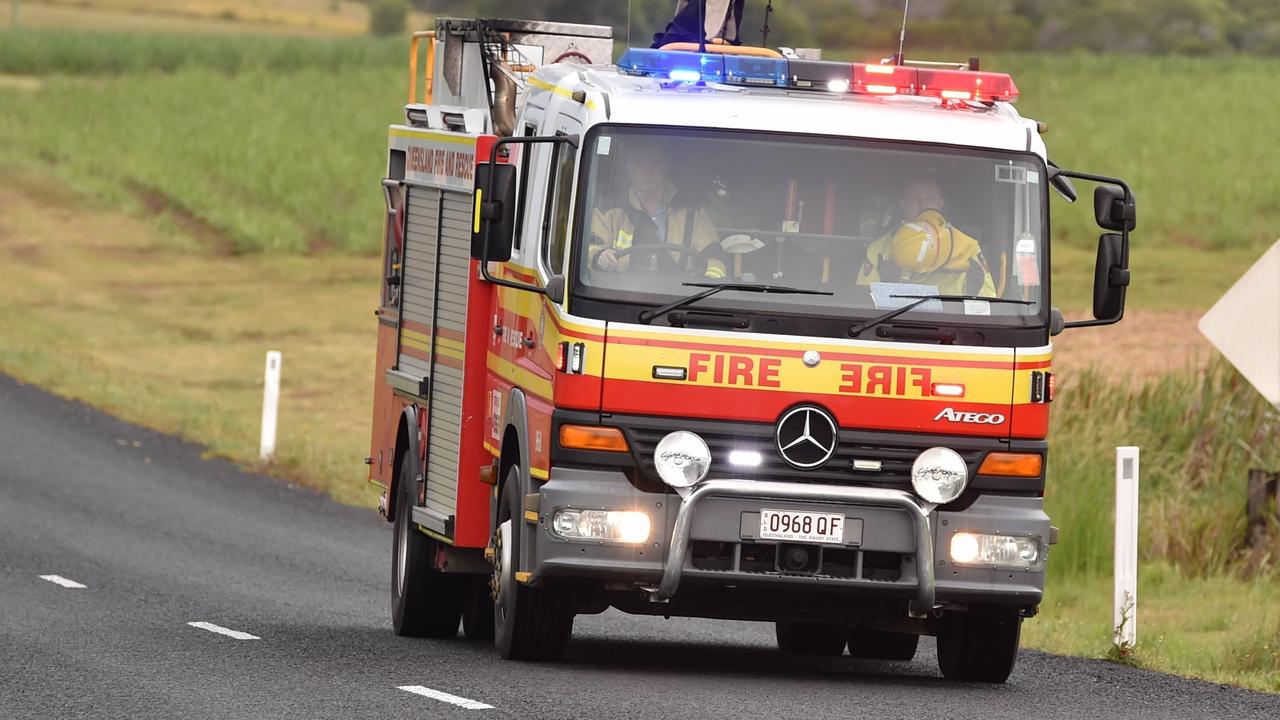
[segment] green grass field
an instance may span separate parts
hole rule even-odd
[[[92,175],[156,191],[232,238],[239,249],[304,252],[318,241],[355,251],[374,252],[377,243],[368,218],[376,217],[377,193],[368,191],[381,172],[384,126],[397,118],[403,99],[403,42],[395,40],[177,36],[29,31],[0,33],[0,74],[49,76],[39,90],[1,94],[0,152],[50,159],[70,177]],[[1135,236],[1135,265],[1176,248],[1192,258],[1205,249],[1255,252],[1280,237],[1280,176],[1268,169],[1280,163],[1280,146],[1267,140],[1280,132],[1280,116],[1269,93],[1258,92],[1280,69],[1280,60],[1241,58],[1210,59],[1016,55],[991,58],[987,66],[1012,71],[1023,93],[1019,111],[1048,123],[1051,154],[1062,166],[1121,176],[1131,182],[1139,197],[1139,231]],[[1060,246],[1091,248],[1096,234],[1087,198],[1076,208],[1055,199],[1054,234]],[[69,145],[64,138],[82,135],[87,142]],[[1231,278],[1243,259],[1231,256]],[[1200,279],[1178,276],[1192,286]]]
[[[0,370],[103,407],[124,418],[199,441],[215,453],[250,463],[256,452],[262,354],[269,348],[286,351],[280,456],[270,472],[316,486],[348,502],[372,503],[363,480],[371,396],[376,272],[386,125],[399,117],[404,85],[402,41],[0,31],[0,257],[7,276],[0,288]],[[1231,370],[1215,365],[1128,387],[1087,375],[1068,384],[1056,406],[1047,505],[1064,535],[1053,553],[1045,614],[1027,625],[1027,643],[1050,650],[1104,656],[1108,650],[1112,448],[1125,443],[1143,446],[1143,615],[1137,663],[1280,692],[1280,612],[1274,575],[1256,571],[1264,557],[1241,555],[1244,470],[1280,466],[1280,448],[1272,441],[1280,420]],[[987,67],[1012,70],[1024,94],[1019,109],[1049,123],[1052,154],[1062,166],[1124,176],[1140,197],[1131,306],[1154,309],[1206,307],[1279,235],[1276,164],[1280,149],[1266,141],[1280,123],[1264,87],[1280,60],[1111,58],[1084,56],[991,58]],[[1054,204],[1056,304],[1084,308],[1093,267],[1091,210],[1087,196],[1078,207]]]

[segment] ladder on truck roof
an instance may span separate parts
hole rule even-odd
[[[511,136],[514,130],[516,108],[528,75],[541,66],[571,60],[584,64],[607,64],[613,61],[612,27],[529,20],[439,18],[435,30],[414,32],[410,45],[408,102],[405,116],[411,124],[441,129]],[[423,39],[428,41],[424,72],[419,75],[419,51]],[[418,102],[418,85],[423,87],[422,102]]]

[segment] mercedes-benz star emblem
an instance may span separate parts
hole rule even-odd
[[[838,440],[837,426],[831,415],[823,409],[812,406],[799,406],[785,413],[778,421],[775,434],[777,448],[782,458],[795,467],[803,469],[815,468],[827,462],[835,452]]]

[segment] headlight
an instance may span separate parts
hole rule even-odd
[[[912,467],[911,479],[914,490],[923,499],[931,503],[944,504],[955,500],[964,490],[968,481],[968,467],[959,454],[949,448],[935,447],[922,452],[915,461]]]
[[[957,532],[951,538],[950,553],[953,564],[1026,570],[1037,570],[1044,567],[1046,556],[1042,538],[1036,535],[1016,536],[1010,535]]]
[[[707,444],[697,434],[686,431],[677,431],[667,434],[657,445],[654,452],[654,460],[657,472],[665,483],[675,488],[685,488],[693,486],[706,477],[710,467],[711,458]]]
[[[609,540],[633,544],[646,543],[650,533],[650,519],[646,513],[637,511],[616,511],[594,510],[561,509],[556,511],[552,524],[555,534],[567,539]]]

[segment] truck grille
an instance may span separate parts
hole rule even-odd
[[[680,427],[697,433],[707,442],[713,460],[708,478],[748,478],[842,485],[875,486],[910,490],[910,469],[918,454],[929,447],[944,444],[958,452],[969,467],[971,478],[987,451],[992,449],[990,440],[979,440],[969,447],[953,442],[953,438],[922,437],[918,443],[912,443],[904,435],[841,430],[837,450],[831,459],[821,467],[805,470],[795,468],[782,459],[775,445],[773,424],[734,424],[729,431],[711,424],[682,422]],[[675,428],[669,423],[661,427],[635,423],[617,423],[625,429],[639,465],[648,480],[659,481],[653,462],[653,453],[658,442]],[[756,451],[763,461],[755,468],[730,465],[726,459],[733,450]],[[875,470],[854,468],[854,460],[880,467]]]
[[[703,541],[694,541],[691,548],[690,566],[699,570],[751,574],[782,575],[786,574],[890,582],[899,581],[902,576],[903,555],[897,553],[866,551],[854,548],[822,548],[819,561],[813,573],[784,573],[777,566],[778,545],[766,543],[734,543]]]

